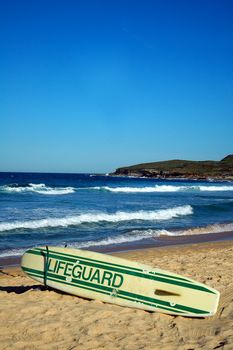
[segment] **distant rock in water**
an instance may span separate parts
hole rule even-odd
[[[179,160],[172,160],[140,164],[118,168],[115,172],[109,175],[119,175],[140,177],[165,178],[179,178],[202,179],[212,178],[215,179],[226,179],[233,180],[233,154],[227,156],[220,161],[201,161]]]

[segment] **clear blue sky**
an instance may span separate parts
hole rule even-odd
[[[233,151],[233,1],[163,0],[123,0],[81,0],[32,0],[1,0],[0,6],[0,171],[105,172],[111,171],[120,166],[144,162],[176,158],[191,159],[220,159]]]

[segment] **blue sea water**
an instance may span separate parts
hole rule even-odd
[[[71,247],[89,248],[112,245],[124,246],[131,242],[142,243],[147,240],[155,240],[162,235],[169,236],[229,231],[233,229],[233,182],[177,180],[164,180],[140,178],[114,177],[105,175],[81,174],[5,173],[0,173],[0,257],[21,254],[25,249],[37,245],[62,245],[67,244]]]

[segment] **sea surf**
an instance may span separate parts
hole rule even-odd
[[[94,249],[108,248],[112,247],[116,250],[126,249],[131,244],[135,244],[139,247],[147,242],[155,243],[161,241],[162,237],[185,237],[204,234],[213,235],[217,233],[221,237],[221,232],[233,231],[233,183],[228,181],[167,180],[139,178],[113,177],[105,175],[87,174],[54,174],[20,173],[0,173],[0,257],[21,255],[26,249],[34,246],[47,244],[61,246],[67,245],[71,247]]]

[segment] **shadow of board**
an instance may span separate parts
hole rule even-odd
[[[49,288],[42,285],[32,285],[28,286],[0,286],[0,291],[6,292],[9,293],[22,294],[30,290],[35,290],[42,291],[49,290]]]

